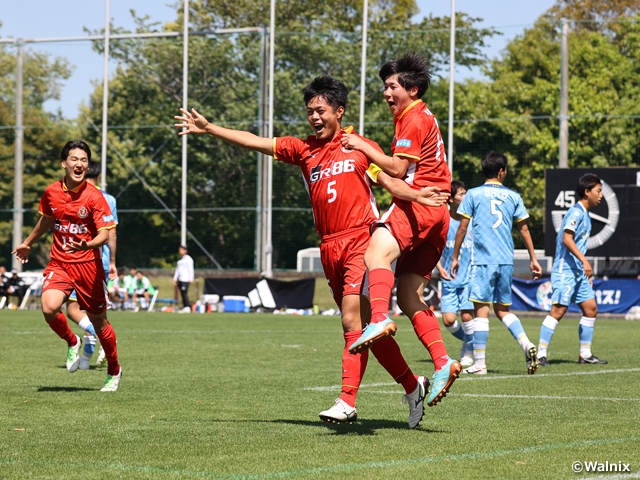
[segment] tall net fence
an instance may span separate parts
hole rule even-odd
[[[531,228],[535,244],[542,246],[544,210],[544,170],[558,165],[560,106],[560,26],[557,22],[533,26],[509,43],[500,60],[488,62],[481,47],[500,30],[476,28],[468,17],[461,16],[457,33],[458,80],[455,85],[453,175],[471,187],[483,182],[480,160],[489,149],[506,153],[510,162],[506,184],[522,195],[532,217]],[[173,125],[182,97],[182,37],[111,40],[110,55],[117,67],[110,77],[106,188],[118,201],[118,264],[160,268],[174,265],[180,240],[181,170],[181,144]],[[640,103],[630,83],[639,74],[634,50],[624,42],[640,32],[636,22],[630,21],[608,30],[586,29],[575,23],[569,41],[569,167],[602,167],[640,163]],[[264,161],[258,154],[227,144],[209,136],[190,136],[188,140],[187,221],[189,248],[198,268],[256,269],[260,237],[261,190]],[[54,44],[58,61],[41,53],[39,44],[27,44],[25,57],[24,182],[24,237],[37,221],[38,200],[46,185],[63,176],[57,155],[67,139],[84,138],[98,160],[101,145],[102,83],[96,79],[91,96],[74,100],[81,105],[76,119],[45,111],[46,104],[69,75],[69,64],[83,65],[81,58],[74,58],[77,44]],[[266,60],[265,30],[238,34],[200,34],[189,38],[189,104],[218,125],[265,135],[266,103],[264,79]],[[325,30],[316,33],[277,30],[276,42],[274,135],[306,137],[311,134],[300,91],[313,77],[326,73],[342,80],[351,92],[343,125],[357,125],[359,115],[361,34],[357,31]],[[448,32],[445,19],[433,20],[406,31],[373,29],[369,32],[365,102],[365,136],[377,141],[389,154],[394,126],[376,73],[383,62],[410,49],[429,55],[435,70],[432,84],[424,99],[439,121],[444,140],[448,134]],[[308,197],[298,168],[276,162],[273,171],[273,268],[295,269],[297,250],[319,245]],[[16,46],[0,43],[0,173],[0,264],[10,264],[12,244]],[[34,250],[33,268],[46,264],[48,243],[42,240]],[[383,208],[389,205],[389,195],[379,189],[375,192]],[[102,41],[92,42],[96,55],[101,55]]]

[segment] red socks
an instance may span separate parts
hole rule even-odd
[[[416,313],[412,319],[412,323],[415,331],[419,339],[427,349],[433,360],[436,371],[440,370],[447,362],[449,358],[444,344],[440,329],[440,324],[432,311],[427,309]]]
[[[391,294],[395,281],[394,273],[390,270],[380,268],[369,271],[371,315],[371,323],[377,323],[384,320],[388,317],[389,305]]]
[[[407,394],[412,393],[415,389],[417,382],[417,376],[413,373],[403,357],[396,341],[392,337],[388,337],[371,346],[370,349],[380,364],[394,379],[397,383],[402,385]]]
[[[116,343],[116,335],[110,324],[106,324],[108,325],[100,331],[96,331],[97,335],[104,350],[108,364],[108,375],[116,375],[119,373],[120,367],[118,363],[118,355]]]
[[[368,351],[356,354],[349,353],[348,349],[362,334],[362,330],[344,332],[345,346],[342,359],[342,392],[339,398],[351,406],[355,406],[357,393],[367,366],[368,358]]]
[[[62,339],[66,341],[69,347],[74,347],[77,341],[76,336],[71,329],[68,324],[65,315],[61,312],[59,312],[54,320],[50,322],[48,320],[47,322],[51,329]]]

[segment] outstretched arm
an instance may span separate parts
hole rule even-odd
[[[174,116],[174,119],[183,122],[174,124],[177,129],[186,129],[179,132],[179,136],[190,134],[209,134],[226,142],[237,146],[262,153],[268,155],[273,156],[273,139],[261,137],[249,132],[229,129],[210,123],[207,119],[192,108],[191,113],[181,107],[180,109],[182,116]]]
[[[16,255],[19,261],[24,264],[28,262],[31,245],[32,245],[54,225],[54,218],[42,215],[36,225],[25,241],[14,250],[11,253]]]
[[[418,203],[427,206],[438,207],[446,203],[449,197],[448,193],[441,192],[440,188],[435,186],[425,187],[419,190],[411,188],[405,181],[391,176],[384,172],[378,172],[377,181],[390,193],[395,197],[404,200]]]
[[[530,258],[530,270],[532,271],[534,279],[539,279],[542,275],[542,268],[538,262],[535,254],[533,242],[531,236],[526,220],[523,220],[517,223],[519,230],[524,242]]]
[[[378,150],[363,139],[353,134],[343,134],[341,140],[344,147],[349,148],[363,152],[372,163],[376,163],[386,172],[392,176],[397,177],[402,177],[406,172],[410,162],[405,158],[396,156],[390,157],[383,152]]]

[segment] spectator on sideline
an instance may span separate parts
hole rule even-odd
[[[22,302],[28,288],[29,287],[25,286],[23,280],[19,277],[17,269],[12,269],[11,272],[12,276],[5,281],[7,296],[14,296],[18,299],[17,303],[18,307]]]
[[[174,285],[177,286],[181,294],[183,303],[183,311],[186,312],[191,310],[191,304],[188,297],[188,290],[189,286],[194,280],[194,263],[192,258],[188,254],[187,246],[181,245],[178,250],[181,257],[177,264],[173,280]]]
[[[155,289],[152,285],[148,277],[134,267],[131,267],[132,270],[135,269],[135,274],[130,285],[129,292],[132,296],[132,300],[136,311],[138,310],[137,302],[139,297],[143,297],[140,300],[140,307],[144,308],[148,308],[151,296],[155,293]]]
[[[6,267],[1,265],[0,266],[0,297],[7,296],[7,292],[6,287],[7,287],[6,282],[8,280],[6,276]]]

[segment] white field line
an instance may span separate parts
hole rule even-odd
[[[589,477],[583,477],[577,480],[616,480],[635,479],[640,478],[640,472],[635,472],[637,473],[621,474],[609,475],[605,475]]]
[[[530,375],[496,375],[498,376],[488,375],[477,376],[471,375],[463,375],[456,381],[479,381],[509,379],[509,380],[520,379],[527,379],[553,377],[560,377],[586,375],[593,375],[615,373],[620,373],[639,372],[640,368],[631,368],[627,369],[616,369],[596,370],[567,373],[557,373]],[[320,391],[332,391],[341,389],[341,385],[335,385],[331,386],[325,386],[307,387],[303,390]],[[397,383],[386,382],[382,383],[361,384],[361,388],[388,386],[395,386]]]
[[[582,396],[560,396],[538,395],[521,395],[499,394],[479,394],[453,393],[449,392],[446,397],[475,397],[498,398],[502,398],[546,400],[564,400],[597,401],[625,401],[640,402],[640,398],[624,398],[604,397]],[[402,393],[401,390],[393,391],[389,391],[362,389],[362,388],[358,391],[365,391],[369,394],[387,394],[398,395]]]

